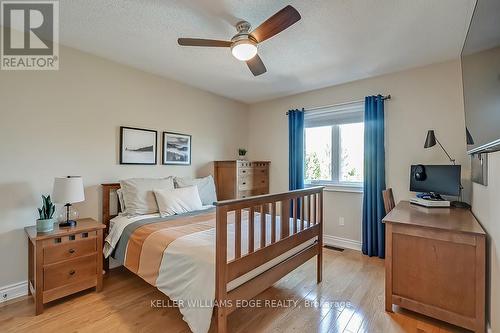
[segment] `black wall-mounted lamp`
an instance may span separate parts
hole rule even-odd
[[[452,158],[451,157],[439,141],[436,137],[435,134],[434,130],[428,130],[428,131],[425,143],[424,148],[429,148],[435,146],[437,142],[442,149],[445,153],[450,161],[451,162],[455,165],[456,165],[456,160]]]
[[[474,143],[474,142],[473,138],[468,129],[467,127],[466,130],[466,139],[467,145],[473,145]]]
[[[448,153],[436,137],[435,134],[434,130],[428,130],[427,136],[425,141],[424,148],[430,148],[434,146],[435,146],[437,142],[439,145],[445,153],[448,158],[453,164],[454,165],[456,165],[456,162]],[[452,201],[451,205],[458,208],[465,208],[470,209],[470,205],[466,203],[461,201],[462,197],[462,193],[463,187],[460,183],[460,191],[459,195],[460,201]],[[472,137],[468,131],[466,129],[467,144],[472,144],[474,143]]]

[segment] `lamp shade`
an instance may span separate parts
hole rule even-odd
[[[436,139],[435,135],[434,130],[429,130],[427,134],[426,140],[425,143],[424,148],[428,148],[432,147],[436,145]]]
[[[231,47],[231,51],[234,57],[239,60],[242,61],[247,61],[253,58],[257,53],[257,48],[256,43],[250,40],[239,40],[241,41],[236,41]]]
[[[468,129],[467,127],[466,130],[466,139],[467,145],[473,145],[474,143],[474,142],[473,138]]]
[[[85,200],[83,182],[82,177],[70,176],[72,177],[60,178],[55,178],[54,183],[52,200],[56,203],[65,204],[70,203],[75,203],[80,202]]]

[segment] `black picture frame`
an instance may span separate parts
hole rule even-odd
[[[158,132],[154,130],[140,128],[121,126],[120,129],[120,152],[119,161],[120,165],[157,165],[157,150]],[[151,143],[153,146],[153,152],[152,156],[146,156],[150,147],[148,142],[148,146],[140,147],[136,148],[136,150],[128,150],[127,152],[127,147],[123,147],[126,140],[127,131],[147,132],[148,133],[154,134],[154,139],[150,137]],[[134,156],[129,152],[133,152],[140,153],[144,153],[145,155],[143,158],[146,159],[149,157],[150,161],[140,162],[140,156]],[[142,149],[145,151],[140,151]]]
[[[179,133],[173,132],[162,132],[162,165],[191,165],[192,157],[192,136],[188,134]],[[185,161],[180,160],[178,161],[172,160],[172,155],[169,155],[166,151],[169,136],[172,137],[184,138],[188,139],[188,143],[184,145],[188,149],[187,160]],[[184,147],[180,148],[184,150]],[[182,154],[182,151],[179,153]]]

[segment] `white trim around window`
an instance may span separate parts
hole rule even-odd
[[[363,182],[356,183],[352,182],[352,183],[347,182],[339,183],[327,181],[313,181],[315,182],[306,183],[304,187],[325,186],[325,191],[330,192],[342,192],[359,193],[363,193]]]

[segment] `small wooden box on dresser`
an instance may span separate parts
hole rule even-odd
[[[102,274],[103,258],[102,254],[103,240],[103,230],[105,226],[92,219],[86,218],[77,221],[77,226],[69,228],[59,228],[56,224],[53,231],[44,233],[37,233],[36,226],[24,227],[28,238],[28,294],[34,296],[36,316],[42,313],[44,304],[89,288],[95,287],[98,292],[102,289]]]
[[[258,195],[269,194],[269,171],[270,161],[255,161],[233,160],[231,161],[214,161],[214,173],[218,200],[238,199]]]

